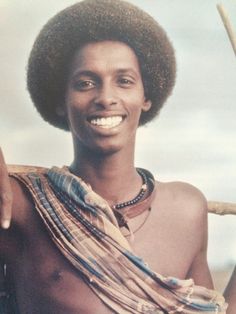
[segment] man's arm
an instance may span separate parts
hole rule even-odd
[[[4,265],[3,261],[0,260],[0,313],[3,314],[5,313],[5,309],[7,294],[6,296],[5,286],[5,282],[4,269]]]
[[[227,314],[235,314],[236,312],[236,267],[235,267],[230,279],[230,280],[225,290],[224,294],[226,301],[229,305],[228,309],[227,310]]]
[[[8,176],[7,167],[5,163],[1,148],[0,149],[0,225],[3,229],[7,229],[10,225],[11,218],[12,212],[12,206],[13,198],[12,191],[9,178]]]
[[[194,278],[194,281],[196,285],[200,285],[210,289],[213,289],[213,283],[212,279],[208,265],[206,256],[206,252],[203,250],[201,251],[200,251],[194,260],[191,266],[191,268],[189,272],[187,277],[192,278]]]
[[[192,214],[195,219],[195,223],[193,227],[193,231],[199,239],[195,240],[198,241],[198,249],[195,256],[189,271],[187,277],[194,279],[196,285],[200,285],[213,290],[213,283],[212,279],[208,265],[207,258],[208,236],[208,218],[207,201],[203,194],[197,189],[193,187],[191,192],[191,186],[188,191],[193,193],[189,200],[192,204]]]
[[[9,228],[12,214],[12,210],[13,196],[10,181],[8,175],[7,167],[5,163],[1,148],[0,149],[0,228],[7,229]],[[5,240],[4,235],[6,231],[0,229],[0,258],[1,256],[0,263],[0,313],[8,313],[7,307],[7,295],[5,283],[5,263],[2,258],[3,258],[3,249]]]

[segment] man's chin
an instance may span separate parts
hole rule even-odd
[[[122,148],[122,147],[118,145],[114,145],[115,144],[111,145],[104,145],[94,146],[91,148],[91,152],[92,150],[94,154],[106,156],[112,155],[118,153]]]
[[[122,150],[124,148],[125,144],[124,142],[117,138],[111,137],[113,138],[106,138],[90,141],[92,142],[83,143],[84,148],[89,154],[92,153],[96,158],[96,155],[103,155],[103,156],[115,154]],[[80,145],[79,145],[80,147],[82,146]]]

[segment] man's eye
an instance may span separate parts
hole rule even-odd
[[[125,78],[120,78],[118,81],[121,86],[128,87],[134,83],[131,79]]]
[[[74,87],[75,89],[80,91],[87,90],[88,90],[94,87],[95,86],[95,82],[90,80],[85,80],[81,81],[78,81],[74,83]]]

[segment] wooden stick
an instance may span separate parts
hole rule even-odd
[[[236,215],[236,204],[234,203],[219,202],[213,201],[208,201],[208,212],[220,215],[224,215],[231,214]],[[16,172],[18,173],[23,172],[27,172],[31,171],[36,172],[44,172],[46,168],[33,166],[15,165],[9,165],[8,163],[7,168],[7,170],[10,172]]]
[[[45,168],[43,167],[34,166],[20,165],[10,164],[5,165],[7,166],[7,170],[9,173],[12,172],[18,173],[27,172],[45,172]]]
[[[229,214],[236,215],[236,204],[234,203],[220,202],[212,201],[208,201],[208,212],[220,215],[227,215]]]
[[[208,212],[220,215],[224,215],[231,214],[236,215],[236,204],[234,203],[220,202],[212,201],[208,201]],[[222,20],[226,30],[232,46],[235,54],[236,56],[236,35],[231,24],[227,13],[223,5],[221,4],[217,4],[217,8]]]
[[[236,56],[236,35],[231,24],[227,13],[225,9],[222,4],[217,4],[217,8],[222,20],[227,32],[229,38],[235,54]]]

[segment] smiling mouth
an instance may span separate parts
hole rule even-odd
[[[92,125],[100,127],[105,129],[109,129],[115,127],[116,127],[121,124],[122,120],[123,122],[123,117],[119,115],[115,116],[105,117],[98,117],[90,119],[89,120],[89,121]]]

